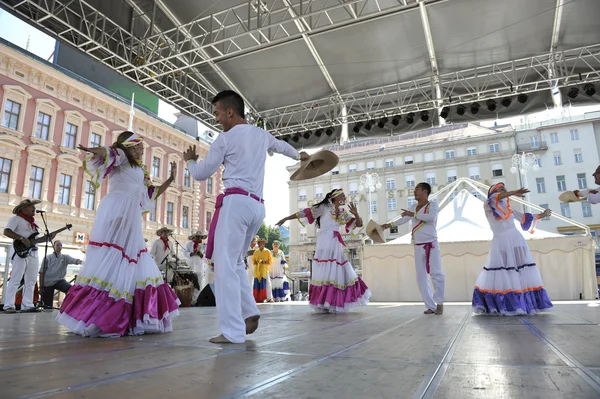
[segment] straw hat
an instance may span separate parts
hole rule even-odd
[[[379,243],[384,243],[386,242],[384,238],[384,231],[382,227],[377,223],[373,220],[370,220],[366,228],[366,233],[374,242]]]
[[[267,240],[262,238],[258,238],[257,241],[257,243],[261,243],[262,242],[266,244],[267,242]]]
[[[565,191],[567,192],[563,192],[559,197],[559,201],[567,203],[573,202],[577,202],[584,201],[584,199],[583,198],[579,198],[573,191]]]
[[[301,163],[299,169],[294,172],[290,178],[290,180],[295,181],[311,179],[323,175],[336,167],[339,162],[339,157],[333,152],[326,150],[322,150],[310,156],[309,160]]]
[[[200,237],[200,239],[205,239],[207,238],[207,234],[203,231],[200,230],[193,233],[189,236],[188,235],[188,240],[192,240],[196,237]]]
[[[17,214],[24,208],[41,203],[41,201],[39,200],[34,200],[26,199],[22,201],[12,210],[13,214]]]
[[[162,227],[156,231],[156,235],[159,236],[160,236],[162,232],[164,232],[171,233],[173,230],[166,227]]]

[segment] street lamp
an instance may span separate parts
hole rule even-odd
[[[528,189],[527,172],[532,170],[536,172],[539,168],[536,155],[532,153],[527,153],[523,152],[521,155],[517,154],[513,155],[511,160],[512,164],[510,171],[514,174],[519,170],[521,178],[521,183],[522,187]],[[528,201],[530,196],[526,193],[525,199]]]
[[[369,213],[369,217],[372,221],[372,207],[371,194],[376,188],[378,189],[382,187],[382,184],[380,183],[378,174],[374,173],[366,172],[365,174],[361,175],[360,179],[360,183],[359,190],[363,191],[368,188],[368,197],[369,205],[368,203]]]

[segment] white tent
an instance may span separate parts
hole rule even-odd
[[[486,261],[492,237],[492,232],[483,211],[483,202],[463,188],[454,199],[440,210],[438,221],[438,229],[443,271],[446,275],[446,291],[445,296],[447,301],[470,301],[476,279]],[[595,252],[593,239],[590,235],[578,236],[564,236],[537,229],[533,234],[523,232],[536,263],[540,269],[545,286],[551,298],[555,300],[592,299],[597,297],[597,285],[595,273]],[[410,242],[410,233],[385,244],[365,246],[362,277],[372,290],[374,301],[422,301],[417,287],[414,266],[413,248]],[[452,187],[455,191],[462,182],[458,182]]]

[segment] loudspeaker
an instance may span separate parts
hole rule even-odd
[[[207,284],[201,292],[197,299],[196,306],[216,306],[216,302],[214,294],[214,284]]]

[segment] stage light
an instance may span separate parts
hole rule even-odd
[[[398,126],[399,123],[401,119],[401,116],[394,116],[394,118],[393,118],[391,123],[393,124],[391,125]]]
[[[300,137],[300,134],[296,133],[298,134],[294,134],[296,135],[292,136],[292,140],[295,142],[298,142]]]
[[[315,136],[317,137],[321,137],[322,133],[323,133],[323,129],[317,129],[315,132]]]
[[[496,101],[492,99],[490,99],[486,101],[486,103],[487,109],[491,112],[495,111],[497,106],[496,103]]]
[[[406,119],[407,123],[411,124],[415,122],[414,121],[415,114],[411,112],[411,113],[408,114],[405,119]]]
[[[506,108],[509,107],[512,102],[511,98],[507,97],[501,100],[501,105]]]
[[[363,123],[362,122],[358,122],[354,125],[353,130],[354,133],[359,133],[362,127],[363,127]]]
[[[371,121],[367,121],[364,127],[367,131],[370,131],[372,126]]]
[[[428,121],[429,119],[429,111],[425,110],[420,112],[420,119],[424,122]]]
[[[326,133],[327,136],[331,136],[332,135],[334,131],[333,128],[329,127],[331,128],[327,128]]]
[[[466,110],[466,106],[462,105],[458,105],[457,108],[456,113],[461,116],[465,114]]]
[[[472,114],[474,115],[478,114],[480,106],[480,104],[476,102],[475,102],[471,104],[470,109]]]
[[[528,99],[528,95],[524,93],[522,93],[517,96],[517,101],[522,104],[524,104]]]
[[[569,89],[567,93],[567,94],[569,98],[574,99],[578,96],[579,92],[579,88],[575,86],[570,88]]]
[[[306,131],[303,135],[304,139],[309,139],[312,132],[309,130],[310,131]]]
[[[380,129],[383,129],[388,121],[388,119],[387,117],[382,117],[377,125]]]
[[[282,136],[282,137],[281,139],[286,142],[287,142],[289,141],[289,137],[287,136]]]
[[[440,118],[441,116],[444,120],[445,119],[449,116],[450,108],[448,107],[443,107],[440,113]]]
[[[595,87],[593,84],[589,83],[588,83],[584,85],[583,89],[586,95],[591,97],[592,96],[596,93]]]

